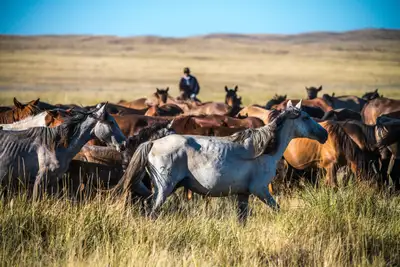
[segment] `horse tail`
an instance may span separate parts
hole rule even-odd
[[[364,177],[370,174],[370,167],[369,169],[370,161],[374,159],[371,157],[370,153],[363,152],[360,148],[351,138],[345,131],[340,124],[331,121],[328,125],[327,129],[335,144],[337,149],[342,155],[346,159],[348,166],[352,167],[353,171],[356,171],[356,175],[361,175]]]
[[[145,174],[148,163],[148,155],[150,151],[153,146],[153,141],[149,141],[139,145],[139,146],[133,155],[127,168],[124,174],[116,186],[112,189],[113,193],[126,194],[129,188],[136,185],[141,182]]]

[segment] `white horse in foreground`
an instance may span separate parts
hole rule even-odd
[[[123,193],[127,193],[130,187],[138,187],[146,171],[149,173],[154,185],[153,205],[152,212],[153,216],[167,198],[176,188],[183,186],[198,194],[217,197],[232,195],[238,195],[239,219],[244,220],[247,216],[249,194],[253,194],[266,204],[275,209],[280,209],[269,192],[268,185],[274,177],[276,173],[277,162],[282,158],[283,153],[291,140],[300,137],[314,139],[323,144],[327,139],[329,133],[317,123],[306,113],[300,110],[301,100],[295,108],[289,100],[285,111],[275,113],[272,122],[257,129],[249,129],[227,137],[216,137],[181,135],[173,134],[157,140],[144,143],[136,150],[124,175],[115,189],[123,189]]]

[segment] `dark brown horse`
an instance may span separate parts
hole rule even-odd
[[[242,98],[237,95],[238,88],[237,84],[234,89],[228,89],[228,87],[226,85],[225,88],[226,93],[225,100],[225,104],[226,104],[232,108],[231,114],[234,116],[239,113],[242,108],[241,107],[242,102],[241,101]]]
[[[272,109],[275,106],[281,103],[287,99],[287,95],[279,95],[275,94],[273,98],[267,102],[265,108],[268,110]]]
[[[317,98],[318,92],[320,92],[322,89],[322,84],[321,86],[317,88],[315,87],[305,87],[307,94],[307,99],[309,99],[309,100]]]
[[[378,89],[377,89],[374,91],[365,93],[361,98],[365,100],[365,101],[369,101],[380,97],[383,97],[383,95],[381,95],[378,93]]]
[[[60,181],[60,187],[63,188],[66,184],[66,187],[70,193],[69,195],[78,199],[85,200],[94,195],[93,193],[98,191],[92,189],[108,189],[116,185],[122,176],[123,172],[121,165],[114,165],[110,166],[97,163],[77,160],[74,159],[70,162],[68,170],[66,173],[66,179]]]
[[[377,98],[370,101],[365,105],[361,112],[361,115],[365,124],[371,125],[375,125],[376,123],[377,118],[382,115],[395,112],[400,111],[400,100],[390,99],[389,98],[381,97],[382,98]]]
[[[31,116],[39,114],[42,111],[36,106],[39,101],[39,99],[30,101],[26,104],[23,104],[19,102],[15,97],[14,100],[14,107],[8,110],[6,110],[0,113],[0,124],[8,124],[13,123]]]
[[[360,113],[352,110],[346,109],[334,109],[336,110],[327,111],[321,119],[322,120],[345,121],[343,120],[354,120],[361,121],[362,119]]]
[[[327,95],[329,94],[324,94],[322,98],[330,106],[334,109],[340,109],[344,108],[352,110],[357,112],[361,112],[362,109],[367,102],[367,101],[363,99],[356,96],[349,95],[347,96],[337,96],[339,97],[331,96]]]

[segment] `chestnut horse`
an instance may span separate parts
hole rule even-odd
[[[240,117],[255,117],[259,119],[265,124],[269,123],[269,117],[271,113],[271,110],[269,110],[256,106],[249,106],[244,108],[238,113],[239,118]]]
[[[338,123],[329,121],[319,123],[322,127],[326,129],[328,133],[328,140],[323,145],[313,140],[302,138],[293,139],[289,144],[283,155],[288,164],[295,169],[300,170],[304,170],[308,168],[318,168],[326,170],[326,183],[335,186],[337,183],[336,173],[339,167],[345,166],[349,166],[353,173],[359,178],[363,175],[369,174],[368,164],[370,159],[350,137]]]
[[[382,115],[395,112],[400,110],[400,100],[391,99],[383,97],[382,97],[371,100],[364,107],[361,112],[361,115],[365,124],[371,125],[375,125],[376,123],[377,118]]]
[[[155,105],[149,108],[144,115],[147,116],[176,116],[184,113],[184,112],[178,105],[174,104],[165,104],[161,106]]]
[[[8,124],[13,123],[28,117],[39,114],[42,111],[36,106],[39,101],[39,99],[30,101],[26,104],[24,104],[20,103],[14,96],[13,102],[14,100],[14,107],[8,110],[6,110],[0,113],[0,124]]]
[[[129,102],[124,100],[121,100],[116,104],[126,107],[140,110],[145,109],[151,106],[158,105],[162,105],[168,103],[166,102],[171,103],[171,101],[167,101],[172,98],[168,95],[169,87],[165,88],[167,89],[162,89],[156,88],[156,92],[148,96],[150,97],[137,99]]]

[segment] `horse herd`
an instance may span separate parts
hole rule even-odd
[[[276,95],[264,105],[254,105],[243,107],[238,92],[238,86],[231,90],[225,86],[225,102],[203,102],[180,98],[176,99],[169,95],[169,89],[157,89],[151,96],[131,101],[121,101],[116,104],[106,103],[86,107],[62,104],[55,105],[36,100],[23,104],[14,98],[14,105],[0,107],[0,179],[2,191],[14,194],[24,185],[35,201],[44,192],[57,195],[67,190],[70,197],[76,197],[92,184],[105,191],[124,196],[131,195],[138,196],[143,200],[152,199],[151,215],[155,215],[168,196],[181,186],[189,198],[192,192],[208,196],[224,196],[232,194],[238,196],[238,216],[243,221],[247,216],[249,194],[253,195],[274,209],[280,209],[272,196],[271,180],[278,175],[288,177],[289,173],[315,177],[319,170],[326,174],[326,184],[337,186],[337,171],[342,167],[348,167],[358,180],[370,179],[386,187],[390,177],[396,189],[400,187],[399,145],[400,133],[400,101],[380,96],[377,89],[360,97],[354,96],[317,95],[323,88],[306,87],[307,99],[299,100]],[[66,190],[65,181],[69,184]]]

